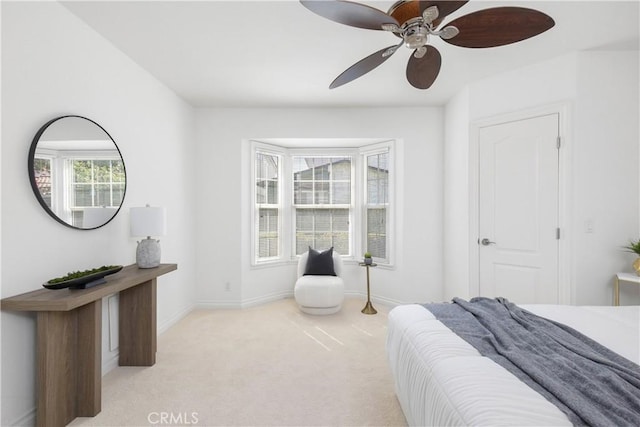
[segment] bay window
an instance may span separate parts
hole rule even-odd
[[[361,260],[364,252],[370,251],[378,264],[391,264],[392,220],[393,206],[392,201],[393,141],[373,142],[355,147],[352,141],[333,149],[313,147],[309,144],[300,143],[290,146],[252,141],[252,181],[254,206],[252,211],[253,265],[259,265],[290,261],[307,251],[309,247],[320,250],[332,248],[347,259]]]

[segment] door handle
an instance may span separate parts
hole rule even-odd
[[[495,242],[491,241],[487,238],[483,238],[480,242],[483,246],[487,246],[492,244],[496,244]]]

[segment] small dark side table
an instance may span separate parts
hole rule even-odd
[[[372,306],[370,299],[370,267],[375,267],[378,265],[374,263],[370,264],[363,263],[359,263],[360,266],[366,267],[367,277],[367,302],[365,306],[361,311],[362,313],[372,315],[377,314],[377,310]]]

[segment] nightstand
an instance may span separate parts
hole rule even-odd
[[[637,274],[629,273],[616,273],[614,280],[614,285],[613,306],[619,306],[619,283],[622,282],[634,283],[640,286],[640,278]]]

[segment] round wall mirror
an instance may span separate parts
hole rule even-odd
[[[31,186],[37,199],[47,213],[59,222],[72,228],[87,230],[101,227],[113,219],[122,205],[126,190],[126,174],[124,162],[117,146],[109,134],[96,122],[81,116],[69,115],[53,119],[42,126],[35,135],[29,151],[28,168]]]

